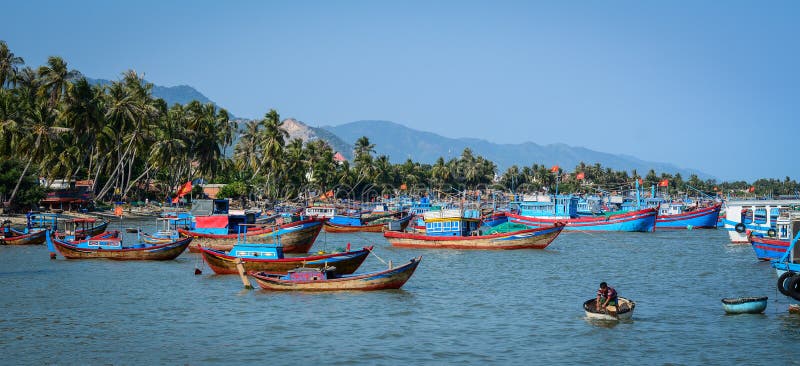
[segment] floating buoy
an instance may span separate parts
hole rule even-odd
[[[56,259],[56,253],[52,253],[51,251],[50,255],[50,259]]]
[[[691,225],[687,225],[687,230],[692,230],[693,228],[693,226]]]
[[[202,274],[202,270],[198,268],[195,268],[194,273],[196,275],[200,275]]]

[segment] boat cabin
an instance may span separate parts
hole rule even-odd
[[[333,218],[336,214],[336,208],[333,206],[310,206],[305,208],[305,216],[312,216],[322,218]]]
[[[519,214],[522,216],[548,218],[578,218],[578,197],[569,195],[561,196],[552,197],[550,201],[545,202],[535,201],[511,202],[519,207]]]
[[[480,212],[476,210],[444,209],[434,210],[426,212],[423,216],[425,225],[426,235],[431,236],[469,236],[476,233],[481,224]]]
[[[280,259],[284,258],[283,247],[279,244],[266,244],[244,243],[236,243],[230,251],[228,255],[242,258],[257,259]]]
[[[26,234],[40,230],[45,229],[50,229],[54,230],[57,229],[57,224],[59,216],[58,214],[50,213],[43,213],[35,211],[31,211],[26,214],[26,226],[23,232]]]
[[[297,268],[293,270],[288,271],[287,275],[282,278],[292,281],[298,281],[302,282],[307,281],[312,281],[325,280],[329,279],[333,277],[332,273],[335,267],[328,266],[324,269],[314,268]]]
[[[249,212],[240,210],[236,212],[230,211],[229,199],[217,199],[211,200],[197,199],[192,202],[191,214],[193,217],[191,227],[192,231],[205,234],[224,235],[232,234],[236,233],[239,225],[246,224],[254,224],[258,215],[254,212]]]

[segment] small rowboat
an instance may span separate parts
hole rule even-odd
[[[247,273],[256,280],[257,284],[264,290],[283,291],[330,291],[353,290],[367,291],[372,290],[395,289],[402,287],[413,274],[420,262],[422,257],[420,256],[401,266],[381,271],[362,274],[344,275],[336,275],[331,268],[321,269],[299,268],[289,272],[287,276],[274,275],[261,272],[257,273],[253,272]]]
[[[598,312],[596,309],[596,298],[585,301],[583,305],[585,312],[587,319],[614,321],[626,319],[630,319],[631,318],[636,305],[634,301],[623,297],[618,297],[618,304],[617,309],[608,309],[611,310],[617,310],[616,315],[609,314],[606,310],[602,309]]]
[[[768,297],[745,297],[743,298],[725,298],[721,300],[726,313],[731,314],[756,314],[763,313],[767,306]]]

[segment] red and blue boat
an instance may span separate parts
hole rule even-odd
[[[779,259],[785,254],[790,246],[793,232],[792,227],[792,220],[797,225],[800,221],[800,217],[795,216],[793,219],[790,212],[784,210],[784,213],[775,220],[775,228],[768,229],[765,233],[751,232],[749,239],[751,245],[758,259],[763,261]]]
[[[678,229],[711,228],[716,228],[722,204],[717,203],[707,207],[689,208],[684,204],[679,202],[677,203],[664,203],[660,205],[658,216],[656,220],[656,228],[661,229]]]
[[[557,223],[565,223],[564,230],[571,231],[606,231],[629,232],[653,232],[656,226],[657,208],[648,208],[627,212],[611,212],[593,216],[582,216],[578,214],[578,197],[567,195],[552,197],[550,201],[528,201],[512,203],[518,207],[516,214],[512,213],[507,214],[510,222],[522,224],[536,228],[553,226]]]

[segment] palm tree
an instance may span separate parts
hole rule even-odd
[[[13,202],[21,183],[31,164],[34,160],[39,161],[43,160],[47,155],[53,152],[52,150],[55,140],[59,138],[61,134],[70,131],[70,129],[56,126],[57,118],[57,111],[46,103],[40,103],[33,108],[26,110],[22,123],[18,123],[12,120],[5,121],[1,127],[3,131],[9,130],[18,132],[15,145],[18,154],[28,157],[26,164],[18,180],[16,185],[9,198],[8,202]]]
[[[49,96],[50,107],[54,107],[61,97],[66,91],[71,80],[79,76],[79,72],[75,70],[68,70],[67,64],[60,56],[50,56],[47,61],[47,65],[39,68],[38,72],[43,82],[40,94]]]
[[[24,64],[23,58],[15,56],[13,52],[10,51],[5,41],[0,40],[0,89],[6,86],[6,83],[16,85],[17,66]]]

